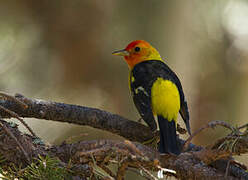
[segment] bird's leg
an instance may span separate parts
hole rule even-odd
[[[155,149],[157,149],[158,144],[160,140],[159,131],[154,131],[153,133],[153,137],[152,138],[148,140],[143,142],[142,144],[149,146]]]
[[[153,148],[157,148],[157,144],[158,144],[160,140],[159,131],[156,130],[152,132],[153,134],[153,138],[149,139],[148,140],[143,142],[142,144],[149,146]],[[144,119],[140,118],[139,117],[138,122],[140,122]]]

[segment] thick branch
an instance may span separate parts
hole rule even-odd
[[[44,150],[43,146],[33,144],[31,136],[23,135],[15,128],[13,133],[21,143],[25,146],[25,150],[31,157],[35,157],[39,154],[51,153],[58,157],[64,162],[68,162],[71,157],[74,163],[86,163],[92,160],[92,153],[98,162],[104,161],[109,153],[111,154],[110,159],[114,160],[118,156],[128,157],[130,156],[128,164],[135,167],[140,167],[140,164],[136,164],[141,161],[142,167],[153,169],[159,164],[163,167],[170,168],[176,170],[178,178],[187,179],[193,179],[195,178],[204,179],[208,178],[215,179],[223,178],[224,174],[222,168],[221,171],[209,166],[207,161],[204,154],[204,151],[183,153],[177,156],[160,157],[156,151],[137,143],[132,143],[129,141],[120,142],[108,140],[109,141],[99,141],[81,142],[69,145],[65,144]],[[71,123],[82,125],[86,125],[97,128],[109,131],[113,133],[118,134],[132,141],[137,141],[142,142],[153,137],[153,135],[148,127],[141,124],[107,112],[98,109],[60,103],[50,102],[39,100],[35,100],[24,97],[20,95],[15,96],[20,102],[24,102],[28,107],[23,108],[23,106],[19,103],[10,99],[0,100],[0,105],[9,110],[16,112],[19,116],[26,117],[32,117],[40,119],[45,119]],[[15,148],[16,144],[13,139],[5,135],[4,139],[0,139],[1,146],[0,153],[7,157],[10,162],[14,161],[17,163],[23,160],[22,152]],[[244,179],[248,176],[244,168],[230,164],[230,170],[235,169],[231,174]],[[0,108],[0,116],[4,118],[10,118],[11,115]],[[198,151],[204,148],[189,144],[191,151]],[[217,163],[212,166],[216,167],[221,163]],[[181,144],[184,144],[184,140],[180,140]],[[15,158],[13,158],[13,153],[17,154]],[[223,160],[224,164],[228,164],[226,160]],[[134,152],[136,156],[132,156]]]
[[[158,165],[176,170],[176,174],[177,178],[182,179],[223,179],[224,174],[220,172],[216,172],[216,169],[208,166],[203,163],[195,157],[194,153],[183,153],[178,156],[169,155],[161,157],[155,150],[149,148],[138,143],[134,143],[134,148],[124,141],[124,142],[109,140],[95,140],[97,141],[80,142],[73,144],[64,144],[55,148],[55,152],[60,152],[55,155],[62,158],[66,161],[69,159],[64,159],[66,156],[71,158],[74,163],[86,163],[92,160],[92,155],[95,157],[96,161],[103,162],[105,157],[110,156],[112,160],[115,159],[115,160],[124,158],[128,159],[129,166],[138,168],[139,164],[148,169],[153,169],[157,171],[159,170]],[[230,176],[226,179],[236,179]]]
[[[72,144],[61,144],[63,145],[44,148],[44,145],[38,144],[34,145],[32,136],[24,135],[15,127],[11,127],[7,122],[2,121],[24,146],[30,157],[38,157],[39,154],[44,155],[49,154],[60,159],[62,162],[67,164],[70,160],[74,164],[73,168],[88,164],[94,160],[98,163],[117,163],[125,159],[129,166],[137,168],[141,166],[148,169],[152,169],[155,171],[159,171],[159,166],[170,168],[176,170],[177,174],[176,173],[177,178],[184,179],[223,179],[223,173],[217,172],[214,168],[207,166],[199,160],[195,159],[194,153],[183,153],[178,156],[169,155],[161,157],[157,152],[157,151],[138,143],[133,143],[129,141],[98,140],[79,142]],[[18,145],[14,142],[12,138],[7,135],[2,135],[0,141],[1,143],[0,154],[4,156],[6,161],[14,163],[17,165],[24,162],[26,163],[26,160],[22,152],[18,149]],[[85,169],[85,176],[89,175],[89,169]],[[4,134],[4,130],[0,128],[0,134]],[[234,177],[228,176],[227,179],[235,179]]]
[[[86,125],[108,131],[119,135],[129,140],[143,142],[153,137],[152,133],[148,127],[141,124],[111,113],[94,108],[80,106],[61,103],[52,102],[27,98],[20,95],[16,95],[16,98],[28,105],[28,108],[24,109],[20,104],[10,100],[0,100],[0,105],[12,111],[16,112],[19,116],[32,118],[51,120],[55,121],[71,123],[81,125]],[[4,111],[0,109],[0,114],[2,118],[8,118],[11,116]]]

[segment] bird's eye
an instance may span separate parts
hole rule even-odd
[[[139,52],[140,51],[140,47],[135,47],[134,51],[135,49],[135,52]]]

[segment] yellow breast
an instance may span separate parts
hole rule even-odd
[[[180,109],[180,97],[179,92],[176,86],[173,82],[168,80],[164,80],[163,78],[157,78],[152,87],[151,92],[152,108],[154,115],[161,115],[169,121],[174,120],[176,121],[177,120],[177,116]]]

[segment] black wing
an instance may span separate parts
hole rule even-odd
[[[137,71],[132,71],[130,75],[130,86],[133,98],[134,103],[138,111],[142,118],[148,125],[152,131],[155,131],[157,129],[157,125],[155,120],[153,114],[151,107],[151,98],[150,96],[151,94],[149,86],[149,78],[148,78],[144,76],[145,74],[146,69],[143,69],[142,67]],[[133,82],[132,80],[133,78]]]
[[[130,85],[135,105],[142,117],[149,126],[153,129],[157,127],[156,123],[154,119],[151,107],[151,88],[153,84],[154,81],[159,77],[170,80],[175,83],[179,91],[180,97],[180,114],[182,117],[186,125],[187,131],[188,129],[189,134],[191,134],[190,129],[189,118],[189,114],[186,100],[185,99],[181,83],[177,76],[166,64],[161,61],[153,60],[149,60],[151,61],[145,61],[136,65],[133,69],[131,73],[130,78],[132,75],[134,80],[133,83],[131,78],[130,81]]]
[[[191,135],[191,133],[189,121],[189,113],[187,103],[188,102],[184,101],[182,102],[181,103],[181,107],[179,113],[180,111],[180,114],[184,121],[185,122],[188,133]]]

